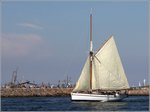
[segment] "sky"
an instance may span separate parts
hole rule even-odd
[[[141,84],[145,78],[148,84],[148,13],[148,0],[140,1],[127,1],[122,2],[110,0],[110,1],[93,1],[88,2],[80,1],[76,2],[62,1],[29,1],[17,2],[3,1],[1,5],[2,13],[1,21],[2,23],[1,46],[2,50],[1,54],[2,70],[1,75],[2,81],[2,85],[11,81],[12,74],[15,69],[18,68],[18,74],[17,81],[26,80],[35,81],[35,83],[50,83],[57,84],[59,80],[64,80],[67,76],[71,78],[72,83],[75,83],[78,79],[89,52],[90,28],[90,12],[91,8],[93,8],[92,12],[93,16],[93,46],[95,51],[112,35],[114,36],[123,65],[128,81],[130,85],[138,86],[140,80]]]

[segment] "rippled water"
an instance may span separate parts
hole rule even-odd
[[[72,102],[70,99],[70,97],[25,97],[7,98],[1,98],[1,110],[4,111],[8,111],[6,110],[13,111],[18,111],[16,110],[23,111],[61,111],[59,110],[63,111],[68,110],[68,111],[75,110],[81,111],[86,110],[97,110],[106,111],[104,110],[111,111],[148,111],[149,109],[149,96],[129,96],[129,97],[119,102],[82,102]]]

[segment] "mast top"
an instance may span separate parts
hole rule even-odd
[[[94,51],[93,50],[93,46],[92,37],[92,9],[91,7],[90,16],[90,52]]]

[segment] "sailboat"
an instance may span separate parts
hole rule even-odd
[[[114,36],[112,36],[95,52],[93,52],[92,32],[92,12],[90,15],[90,49],[89,54],[86,61],[84,66],[82,70],[79,78],[77,82],[75,87],[71,93],[71,100],[76,101],[99,101],[103,102],[108,101],[116,101],[121,100],[127,97],[126,90],[129,86],[123,67],[117,48],[114,38]]]

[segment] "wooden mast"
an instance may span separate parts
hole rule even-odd
[[[91,8],[90,19],[90,51],[89,56],[90,54],[89,58],[90,56],[90,90],[92,90],[92,66],[93,54],[93,50],[92,37],[92,10]]]

